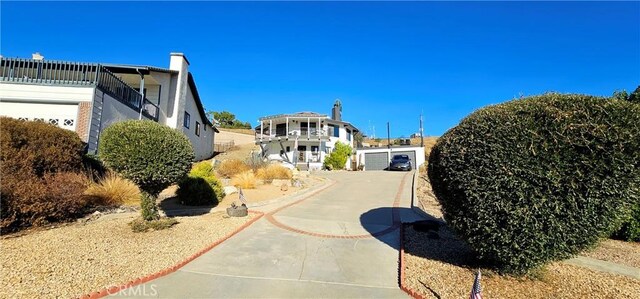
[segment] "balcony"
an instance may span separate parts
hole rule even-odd
[[[159,108],[154,104],[144,97],[135,89],[130,86],[104,66],[99,64],[56,61],[49,61],[29,59],[9,58],[0,58],[0,82],[32,84],[49,85],[76,86],[95,86],[124,104],[137,111],[142,110],[142,114],[151,119],[157,122],[159,113]]]
[[[270,131],[268,127],[261,131],[260,127],[257,127],[255,135],[256,141],[261,141],[284,140],[295,139],[297,135],[299,140],[307,139],[316,140],[328,140],[330,136],[326,130],[321,130],[314,128],[306,129],[308,128],[300,128],[290,129],[287,133],[286,129],[282,129],[278,128]]]

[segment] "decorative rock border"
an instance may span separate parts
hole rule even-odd
[[[264,214],[263,212],[255,211],[249,211],[249,213],[258,215],[258,216],[247,222],[222,238],[216,241],[210,245],[189,257],[175,265],[152,274],[146,276],[140,277],[121,285],[103,289],[89,294],[79,296],[76,298],[87,299],[94,299],[116,294],[122,290],[148,282],[174,272],[195,259],[199,257],[246,228],[261,218]]]

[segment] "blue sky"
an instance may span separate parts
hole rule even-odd
[[[619,89],[634,90],[640,83],[640,2],[348,2],[239,2],[233,3],[211,2],[11,2],[1,1],[0,54],[9,57],[28,57],[35,51],[41,52],[47,59],[153,65],[168,68],[169,52],[184,52],[190,61],[200,94],[207,109],[232,111],[241,120],[255,124],[259,116],[304,111],[314,111],[329,114],[334,100],[339,97],[343,103],[343,117],[371,136],[373,126],[377,137],[385,137],[386,121],[391,122],[391,136],[398,137],[417,132],[420,112],[424,111],[425,135],[440,135],[458,123],[464,116],[485,105],[507,101],[521,94],[530,95],[551,91],[605,95]]]

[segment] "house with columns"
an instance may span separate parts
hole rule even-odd
[[[102,130],[116,122],[132,119],[142,119],[151,120],[180,131],[188,137],[195,151],[196,160],[208,159],[215,153],[213,148],[216,129],[207,117],[192,74],[189,70],[189,62],[183,53],[171,53],[168,68],[150,66],[103,63],[88,63],[52,60],[45,60],[38,52],[29,59],[0,57],[0,115],[26,120],[47,122],[65,129],[75,131],[87,145],[87,152],[96,154]]]
[[[355,149],[357,145],[356,135],[361,134],[359,129],[350,123],[342,120],[342,103],[337,99],[332,109],[331,119],[328,115],[312,112],[303,112],[266,116],[259,119],[259,124],[255,129],[255,136],[256,144],[260,146],[262,156],[270,161],[279,161],[290,167],[295,167],[302,170],[314,170],[321,169],[326,156],[334,150],[336,142],[347,144]],[[345,165],[346,169],[351,169],[351,156]]]

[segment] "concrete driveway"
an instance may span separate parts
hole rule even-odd
[[[172,274],[133,288],[129,294],[145,297],[172,298],[408,298],[398,287],[398,270],[399,222],[419,219],[409,209],[411,197],[412,173],[380,172],[328,172],[318,174],[329,179],[323,189],[312,195],[302,195],[277,204],[256,208],[268,214],[254,224]]]

